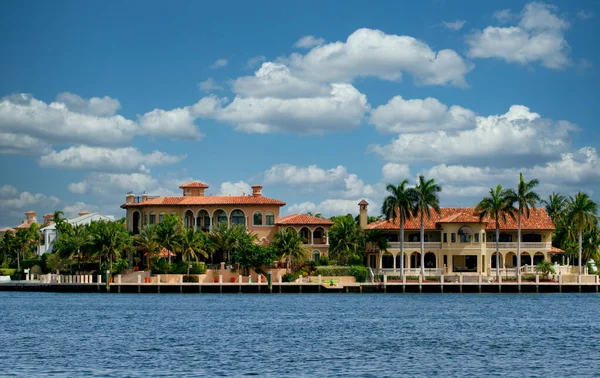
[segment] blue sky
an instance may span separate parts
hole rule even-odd
[[[87,210],[119,216],[126,191],[178,195],[178,184],[194,179],[209,183],[211,195],[249,192],[248,184],[262,183],[265,195],[287,201],[284,213],[312,211],[333,215],[357,210],[356,202],[365,197],[372,204],[371,213],[377,213],[387,183],[424,174],[441,182],[443,189],[442,206],[472,206],[494,185],[515,186],[519,172],[541,181],[540,193],[588,191],[597,199],[600,176],[596,147],[600,139],[596,118],[600,101],[599,50],[593,36],[600,35],[600,3],[593,1],[434,1],[382,2],[376,6],[360,1],[290,3],[282,7],[281,2],[149,2],[7,1],[0,3],[0,28],[3,56],[0,62],[0,155],[3,171],[0,181],[0,226],[16,225],[30,208],[41,214],[60,208],[70,213]]]

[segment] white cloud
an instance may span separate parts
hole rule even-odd
[[[300,38],[294,45],[294,47],[301,48],[312,48],[312,47],[321,45],[326,41],[322,38],[318,38],[311,35],[307,35]]]
[[[211,69],[215,69],[223,67],[227,65],[228,63],[229,62],[225,59],[221,58],[222,59],[217,59],[210,67]]]
[[[360,198],[356,199],[327,199],[319,203],[309,202],[304,202],[290,205],[287,210],[288,214],[297,213],[305,213],[309,212],[316,213],[320,213],[328,217],[333,216],[344,215],[349,213],[353,215],[358,215],[359,209],[358,203],[364,198]],[[369,199],[365,199],[369,202],[371,209],[377,209],[379,208],[378,204]]]
[[[10,185],[7,185],[7,184],[0,187],[0,198],[10,198],[16,196],[18,192],[16,188]]]
[[[330,82],[349,82],[357,77],[373,76],[384,80],[399,81],[405,72],[411,74],[415,83],[427,85],[442,85],[449,84],[463,87],[467,85],[465,75],[473,68],[466,62],[453,50],[446,49],[435,52],[427,44],[412,37],[385,34],[381,31],[364,28],[357,30],[349,36],[345,42],[338,41],[315,47],[306,54],[293,54],[283,61],[288,63],[289,67],[298,72],[299,77],[309,77],[315,80]]]
[[[0,188],[0,228],[5,227],[13,227],[19,224],[25,219],[24,211],[35,210],[38,214],[38,221],[41,221],[40,214],[45,214],[55,210],[60,201],[57,197],[50,195],[40,193],[20,192],[11,185],[5,185]]]
[[[569,46],[564,36],[564,30],[569,27],[568,22],[556,15],[556,7],[546,4],[533,2],[526,5],[521,14],[521,18],[518,26],[504,27],[496,27],[490,26],[481,31],[477,31],[466,39],[470,47],[468,55],[473,58],[498,58],[522,64],[539,61],[547,68],[562,69],[570,63],[568,55],[569,51]]]
[[[422,132],[442,130],[460,129],[475,125],[475,113],[470,110],[454,105],[449,108],[434,98],[418,99],[410,99],[406,100],[399,96],[394,96],[388,103],[378,107],[371,112],[370,119],[370,123],[375,125],[379,131],[399,133],[406,132]]]
[[[155,109],[138,118],[144,134],[165,136],[177,139],[185,139],[187,138],[197,140],[201,139],[203,135],[194,123],[197,117],[194,115],[191,107],[186,107],[169,110]]]
[[[595,14],[593,12],[585,10],[581,10],[577,12],[577,16],[582,20],[587,20],[593,18]]]
[[[344,166],[338,165],[337,167],[326,170],[315,165],[310,165],[306,167],[300,167],[288,164],[273,165],[269,170],[265,171],[264,176],[266,184],[283,184],[296,186],[331,185],[341,185],[348,176],[348,172]]]
[[[216,83],[213,78],[208,77],[208,79],[199,83],[198,82],[198,87],[201,91],[205,92],[218,91],[225,89],[224,88]]]
[[[502,23],[506,23],[514,19],[515,17],[510,11],[509,9],[503,9],[505,10],[500,10],[496,11],[493,13],[493,17],[497,20]]]
[[[246,64],[246,68],[249,69],[251,69],[260,64],[261,64],[266,61],[266,57],[263,55],[259,55],[261,56],[256,56],[249,58]]]
[[[382,173],[383,177],[387,182],[391,181],[395,184],[396,181],[400,182],[405,179],[410,179],[410,170],[408,165],[406,164],[390,163],[386,163],[382,168]]]
[[[57,95],[56,100],[57,103],[63,103],[67,109],[73,112],[78,113],[100,117],[107,117],[115,115],[117,110],[121,108],[119,100],[106,96],[102,98],[97,97],[93,97],[89,99],[85,99],[75,94],[65,92]]]
[[[463,26],[468,22],[465,20],[456,20],[451,22],[445,21],[442,23],[444,27],[450,30],[458,31],[459,30],[463,28]]]
[[[445,131],[401,134],[388,145],[383,146],[377,145],[368,148],[388,161],[406,162],[425,161],[452,164],[477,160],[479,164],[489,163],[504,165],[527,161],[532,163],[548,161],[560,153],[568,151],[571,145],[570,132],[577,128],[566,121],[555,121],[541,119],[540,115],[530,111],[526,106],[512,105],[506,114],[486,117],[476,117],[476,127],[449,133]]]
[[[92,212],[96,212],[99,210],[98,206],[79,201],[65,206],[62,209],[62,210],[67,218],[70,218],[78,216],[78,213],[85,211]]]
[[[68,184],[68,189],[71,193],[78,194],[85,194],[90,193],[106,195],[121,193],[124,197],[127,192],[132,191],[135,193],[141,193],[145,191],[153,191],[159,187],[157,180],[148,174],[138,173],[125,174],[103,173],[91,173],[85,177],[82,181]]]
[[[228,195],[238,196],[251,194],[252,192],[251,186],[247,182],[241,181],[235,183],[228,181],[222,183],[220,187],[219,195],[227,196]]]
[[[31,208],[35,206],[42,205],[46,206],[50,205],[54,206],[60,202],[58,198],[40,193],[33,194],[29,192],[22,192],[19,194],[14,193],[7,198],[0,199],[0,208],[5,209],[18,209]]]
[[[147,167],[174,164],[179,162],[185,158],[185,155],[174,156],[160,151],[154,151],[148,154],[144,154],[135,148],[131,147],[113,149],[100,147],[78,146],[73,146],[58,152],[54,151],[40,157],[40,166],[45,167],[68,169],[77,169],[91,171],[114,172],[124,172],[145,171]]]
[[[41,153],[44,153],[50,150],[50,145],[43,140],[26,135],[10,133],[0,133],[0,154],[32,155],[37,155]]]

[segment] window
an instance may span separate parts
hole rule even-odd
[[[149,224],[151,224],[151,225],[156,223],[156,215],[154,213],[150,213]]]
[[[456,241],[456,233],[451,233],[451,243],[455,243]]]
[[[475,233],[474,236],[474,241],[475,243],[479,243],[479,233]]]
[[[446,243],[447,243],[447,233],[444,233],[443,236],[443,242]]]
[[[270,226],[274,225],[274,214],[271,212],[267,212],[266,215],[266,225]]]
[[[312,256],[312,260],[318,263],[320,260],[320,252],[317,250],[313,250]]]
[[[245,225],[245,218],[244,213],[240,210],[234,210],[231,215],[232,225]]]
[[[486,234],[484,233],[482,233],[482,242],[485,243],[486,241]]]
[[[160,213],[159,216],[159,223],[162,223],[163,222],[165,213],[163,212],[164,213]]]
[[[463,243],[469,243],[471,240],[471,235],[467,234],[460,234],[460,242]]]
[[[314,232],[314,238],[317,239],[318,239],[322,238],[323,234],[322,230],[320,229],[316,229]]]
[[[258,226],[262,225],[262,213],[260,212],[255,212],[253,216],[253,225],[258,225]]]
[[[143,217],[143,224],[144,226],[147,225],[147,213],[144,212]]]
[[[213,220],[215,223],[216,224],[224,222],[226,223],[228,222],[226,213],[222,210],[217,210],[213,216]]]

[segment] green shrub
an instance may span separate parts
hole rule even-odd
[[[419,276],[406,276],[406,280],[418,280],[419,278]]]
[[[318,266],[315,271],[315,275],[328,276],[350,276],[352,275],[351,268],[350,266]]]
[[[438,282],[440,281],[440,277],[438,276],[425,276],[424,279],[426,281],[438,281]]]
[[[321,256],[319,260],[319,264],[318,265],[322,266],[326,266],[330,265],[330,260],[328,256]]]
[[[355,277],[357,283],[358,282],[366,282],[368,275],[368,270],[365,266],[359,265],[355,265],[350,267],[351,269],[351,275]]]
[[[199,281],[198,277],[194,276],[183,275],[183,282],[187,282],[198,283]]]
[[[387,278],[389,280],[401,280],[401,276],[388,275]]]
[[[39,265],[35,265],[30,268],[30,274],[34,274],[38,275],[42,274],[42,269]]]
[[[356,254],[351,256],[348,261],[348,265],[353,266],[359,266],[363,265],[364,259],[362,255],[360,255]]]
[[[189,270],[190,274],[205,274],[207,269],[205,264],[202,262],[193,262],[189,264],[193,266]]]
[[[503,277],[502,280],[505,281],[516,281],[516,277]]]
[[[29,269],[36,265],[41,266],[42,264],[42,260],[40,259],[25,259],[21,261],[21,268],[24,269]]]
[[[16,273],[16,269],[2,268],[0,268],[0,275],[7,276],[11,276]]]
[[[522,281],[535,281],[535,276],[533,275],[522,275],[521,278]]]

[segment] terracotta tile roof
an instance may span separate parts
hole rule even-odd
[[[208,188],[210,187],[206,184],[201,182],[195,181],[193,181],[188,183],[180,185],[179,187],[180,189],[189,188]]]
[[[364,200],[362,200],[357,204],[360,205],[368,205],[368,202],[367,201],[363,199]]]
[[[327,219],[320,218],[312,216],[305,214],[293,214],[281,218],[274,224],[279,225],[332,225],[335,223]]]
[[[160,197],[152,198],[142,202],[126,204],[121,205],[121,208],[144,206],[181,206],[216,205],[269,205],[284,206],[285,202],[262,196],[180,196],[168,197],[164,196]]]
[[[554,246],[551,246],[549,253],[563,253],[565,252],[561,249]]]
[[[425,218],[425,229],[432,230],[439,229],[441,223],[480,223],[479,216],[475,212],[475,207],[468,208],[441,208],[441,213],[437,214],[434,210],[431,210],[431,219]],[[522,229],[527,229],[552,230],[555,228],[544,208],[540,208],[530,211],[530,218],[522,217]],[[388,221],[382,220],[369,224],[366,229],[388,229],[399,230],[399,219]],[[416,230],[420,229],[420,217],[409,219],[405,225],[405,230]],[[504,225],[501,221],[500,229],[505,230],[517,230],[517,220],[513,220],[509,217]],[[485,217],[481,222],[482,223],[487,223],[486,229],[491,230],[495,230],[495,222]]]
[[[5,228],[0,229],[0,233],[13,232],[13,233],[15,232],[14,228],[9,227],[5,227]]]
[[[28,229],[30,228],[32,223],[29,223],[26,222],[22,223],[14,227],[14,229]]]

